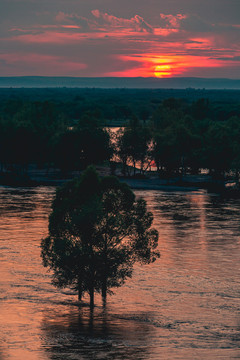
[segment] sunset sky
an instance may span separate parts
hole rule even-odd
[[[177,76],[220,77],[240,79],[240,0],[103,0],[0,0],[0,76],[44,75],[49,76],[115,76],[172,77]]]

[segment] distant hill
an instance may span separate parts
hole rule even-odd
[[[64,87],[73,88],[128,88],[137,89],[142,88],[151,89],[184,89],[188,88],[203,89],[240,89],[240,79],[235,80],[231,79],[211,78],[196,78],[190,77],[186,78],[182,77],[176,78],[144,78],[140,77],[136,78],[122,77],[97,77],[93,78],[87,77],[62,77],[28,76],[18,77],[0,77],[0,88],[7,88],[11,87],[18,88],[24,87],[25,88],[45,88],[49,87],[54,88]]]

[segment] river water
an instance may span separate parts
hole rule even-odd
[[[134,360],[160,359],[240,359],[240,204],[240,200],[228,200],[201,192],[184,192],[136,191],[136,195],[144,197],[155,218],[155,226],[159,231],[159,247],[162,257],[154,264],[141,267],[136,265],[133,277],[109,299],[106,309],[102,307],[100,298],[97,298],[97,306],[92,314],[87,306],[78,309],[76,295],[68,289],[62,290],[55,289],[51,284],[50,275],[42,265],[40,257],[40,239],[46,235],[51,202],[55,189],[51,187],[38,187],[32,189],[0,187],[0,360],[16,360],[115,359]]]

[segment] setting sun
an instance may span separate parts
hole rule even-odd
[[[154,75],[159,78],[171,76],[172,74],[172,67],[169,65],[157,65],[155,68]]]

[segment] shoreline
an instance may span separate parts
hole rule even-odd
[[[126,183],[130,186],[131,189],[138,190],[160,190],[168,192],[180,191],[181,192],[202,191],[207,190],[200,187],[192,186],[181,186],[173,183],[171,184],[165,184],[161,183],[161,179],[157,179],[159,180],[157,181],[154,179],[142,179],[120,178],[119,180]]]
[[[180,183],[179,178],[163,179],[149,174],[149,177],[143,178],[144,179],[117,176],[120,181],[128,184],[131,189],[136,190],[156,190],[168,192],[197,192],[201,193],[205,192],[225,195],[229,196],[240,197],[240,192],[237,190],[225,188],[221,188],[218,184],[213,184],[209,175],[185,175]],[[80,171],[71,172],[68,176],[64,176],[59,170],[53,169],[48,169],[50,170],[32,168],[25,174],[21,175],[13,173],[0,173],[0,186],[17,187],[27,187],[48,186],[52,186],[56,187],[61,186],[68,181],[80,175]],[[100,176],[104,176],[109,175],[109,169],[104,167],[97,167]]]

